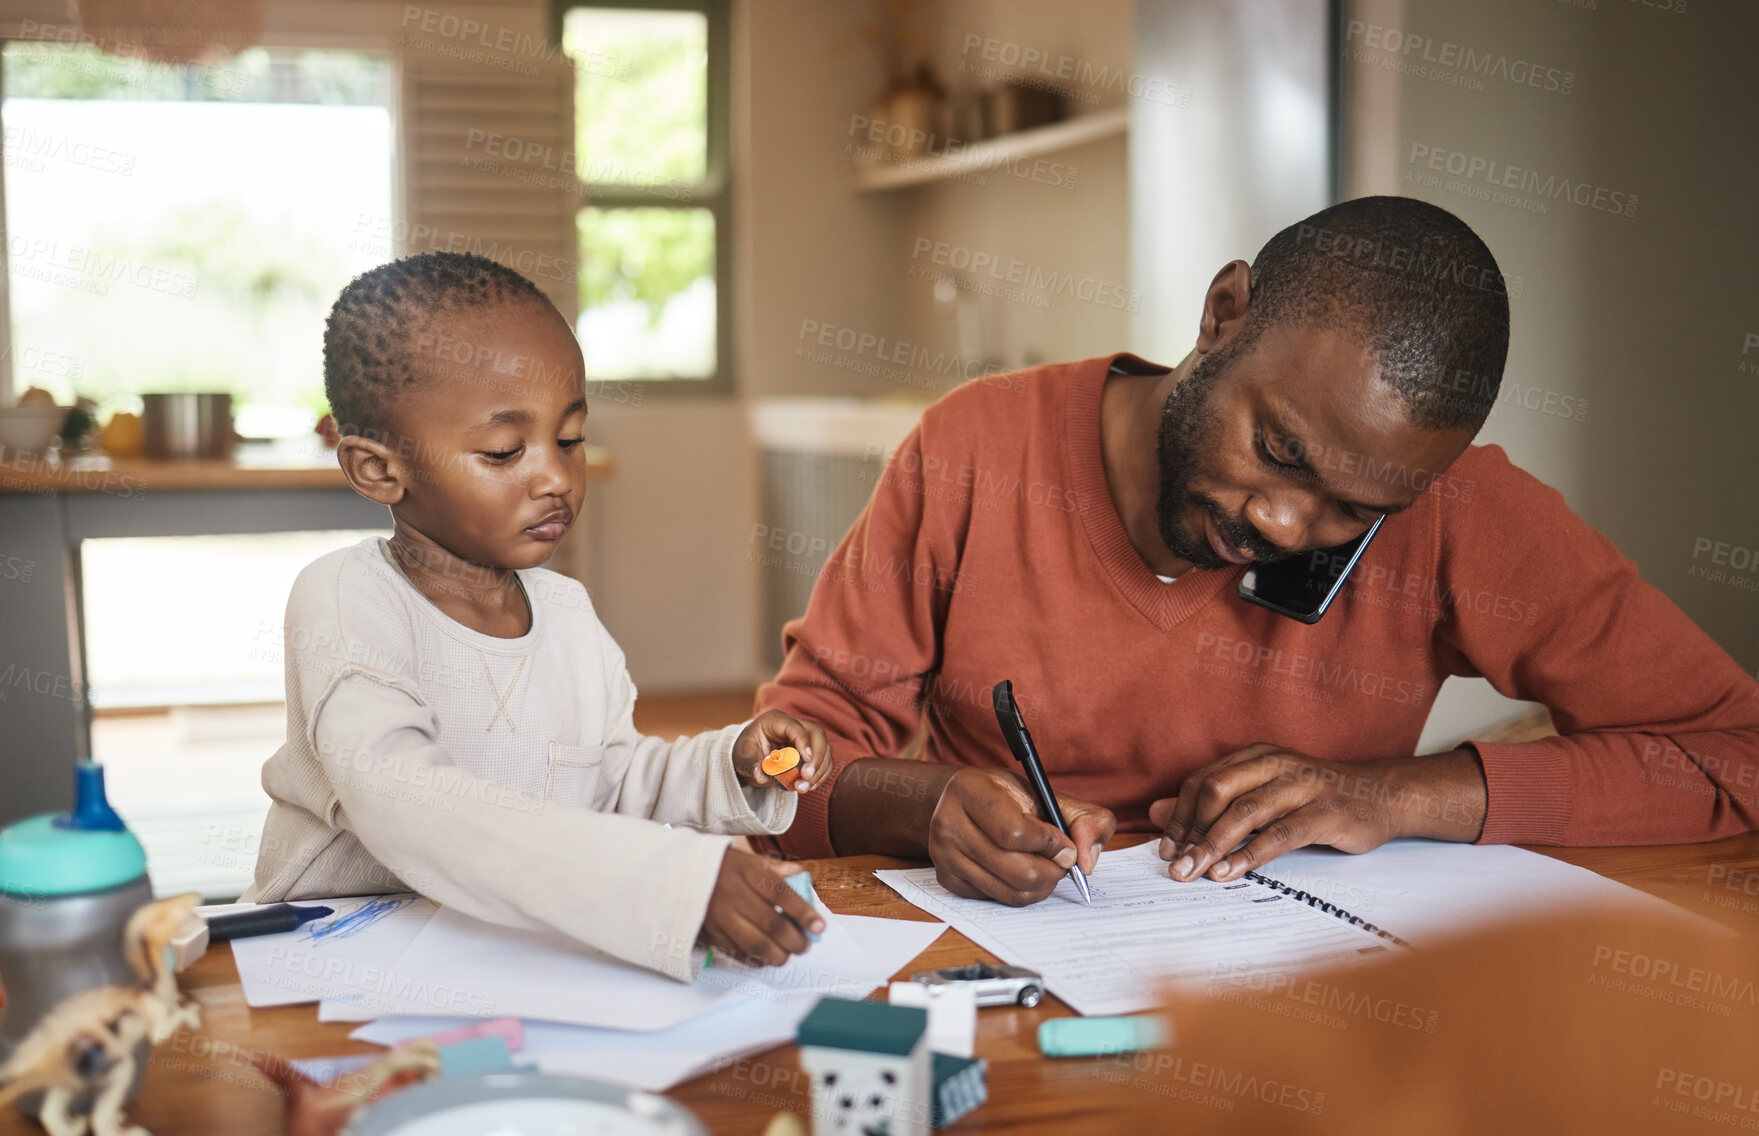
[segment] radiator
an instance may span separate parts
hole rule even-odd
[[[769,399],[752,404],[752,423],[760,460],[759,523],[752,536],[749,558],[759,565],[763,644],[762,663],[773,671],[782,662],[782,625],[804,613],[823,565],[868,501],[888,456],[919,419],[923,403],[843,399]]]

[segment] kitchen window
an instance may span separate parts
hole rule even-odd
[[[690,3],[576,4],[561,10],[561,43],[575,66],[576,166],[581,204],[576,218],[580,265],[578,330],[590,378],[596,381],[659,381],[661,387],[696,390],[728,387],[729,334],[728,299],[721,275],[727,262],[729,223],[726,150],[728,86],[726,5],[719,0]]]
[[[219,65],[191,66],[118,58],[88,43],[18,41],[0,48],[6,270],[0,332],[11,332],[0,366],[0,406],[35,385],[66,407],[78,396],[96,401],[100,420],[139,407],[142,392],[208,391],[232,394],[238,431],[248,437],[299,437],[281,448],[307,457],[322,452],[311,430],[323,410],[322,333],[329,307],[351,277],[396,255],[385,235],[394,230],[395,73],[388,53],[252,48]],[[91,709],[91,753],[106,766],[113,800],[145,847],[160,894],[194,890],[214,899],[233,897],[249,882],[267,798],[260,784],[260,765],[285,738],[283,612],[293,577],[310,561],[365,534],[346,532],[86,539],[79,544],[84,696]]]
[[[151,391],[207,391],[232,393],[240,433],[249,436],[304,435],[323,411],[321,330],[331,302],[353,276],[390,256],[374,235],[391,228],[395,126],[392,110],[393,69],[389,56],[362,52],[254,48],[216,66],[196,67],[118,58],[88,44],[12,41],[3,51],[4,196],[13,397],[29,386],[45,387],[64,406],[78,394],[98,401],[101,413],[139,409],[138,395]]]

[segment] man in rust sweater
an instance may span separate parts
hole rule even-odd
[[[1045,897],[1071,862],[1088,869],[1113,831],[1158,832],[1174,878],[1227,880],[1307,843],[1360,852],[1402,835],[1461,841],[1591,844],[1698,841],[1752,829],[1759,814],[1759,685],[1546,486],[1512,465],[1499,447],[1469,445],[1494,404],[1509,342],[1507,296],[1490,250],[1453,214],[1408,198],[1345,201],[1277,234],[1251,266],[1236,260],[1217,273],[1206,295],[1194,350],[1171,370],[1125,354],[976,380],[938,401],[888,461],[868,505],[830,559],[804,616],[785,628],[786,662],[757,702],[825,725],[839,759],[836,783],[804,800],[779,849],[794,857],[872,852],[931,858],[951,891],[1020,905]],[[1470,743],[1446,753],[1415,755],[1419,734],[1447,676],[1484,676],[1503,694],[1546,704],[1562,736],[1521,744]],[[1384,513],[1387,519],[1324,619],[1309,626],[1237,598],[1244,567],[1352,541]],[[1071,824],[1072,841],[1038,818],[991,711],[990,688],[1009,677]],[[919,734],[921,760],[898,758]]]

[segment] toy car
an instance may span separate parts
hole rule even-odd
[[[1044,992],[1042,975],[1027,968],[980,963],[971,965],[916,973],[911,976],[912,982],[930,986],[954,984],[970,985],[973,989],[976,1005],[982,1007],[1017,1004],[1028,1008],[1038,1005]]]

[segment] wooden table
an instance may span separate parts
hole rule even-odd
[[[241,445],[232,459],[164,461],[83,457],[67,461],[0,453],[0,623],[7,649],[0,663],[0,729],[12,751],[30,758],[0,763],[0,826],[36,813],[66,810],[72,803],[74,761],[89,755],[89,726],[80,577],[80,542],[94,538],[187,536],[324,530],[389,529],[387,510],[353,493],[330,451],[315,439],[293,445]],[[602,448],[588,448],[588,479],[609,476],[613,464]]]
[[[253,1010],[245,1005],[229,946],[214,948],[183,976],[185,988],[204,1005],[202,1029],[181,1034],[156,1051],[151,1072],[133,1118],[159,1136],[225,1136],[280,1132],[281,1099],[246,1063],[252,1051],[297,1059],[380,1051],[347,1038],[351,1025],[319,1023],[312,1005]],[[1038,1056],[1035,1031],[1041,1021],[1071,1013],[1059,1000],[1048,997],[1037,1009],[986,1009],[979,1014],[976,1053],[989,1061],[989,1102],[950,1130],[960,1132],[1070,1133],[1103,1130],[1116,1115],[1116,1091],[1100,1080],[1104,1059],[1050,1061]],[[1759,869],[1759,833],[1702,845],[1574,850],[1536,849],[1625,882],[1749,932],[1759,932],[1759,894],[1725,886],[1730,874]],[[778,1110],[810,1114],[809,1086],[792,1045],[784,1045],[687,1082],[666,1094],[696,1112],[713,1133],[758,1134]],[[871,876],[875,869],[916,865],[877,855],[807,862],[822,897],[837,912],[905,919],[928,919]],[[996,959],[960,934],[949,930],[903,972]],[[0,1116],[0,1136],[37,1131],[15,1115]],[[1124,847],[1145,838],[1116,840]]]

